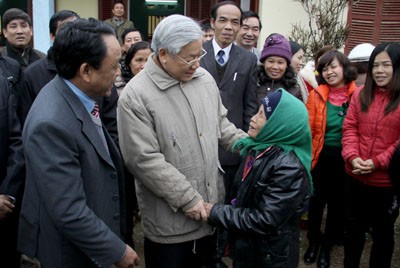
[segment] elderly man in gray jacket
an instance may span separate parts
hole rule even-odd
[[[127,167],[135,175],[139,207],[142,214],[142,223],[145,236],[145,260],[147,268],[212,267],[216,247],[212,227],[205,223],[206,217],[204,202],[222,202],[224,198],[223,177],[218,158],[218,144],[228,150],[235,141],[248,135],[227,120],[227,111],[222,104],[218,88],[212,76],[204,69],[200,67],[199,61],[206,53],[202,48],[202,30],[192,19],[179,15],[173,15],[162,20],[155,30],[152,42],[153,53],[149,58],[144,69],[128,83],[119,99],[117,119],[121,150]]]

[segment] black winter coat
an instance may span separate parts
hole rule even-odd
[[[277,267],[297,267],[299,256],[299,235],[300,231],[299,219],[308,200],[310,190],[308,174],[294,152],[286,153],[280,148],[273,146],[256,160],[246,178],[242,182],[242,176],[245,164],[245,158],[242,162],[235,179],[235,187],[237,187],[236,202],[235,206],[219,204],[213,206],[210,217],[209,222],[226,228],[233,239],[233,243],[231,249],[236,268],[253,267],[266,267],[270,268]]]
[[[0,194],[10,195],[18,199],[22,198],[22,193],[25,173],[24,172],[24,159],[21,138],[21,130],[20,126],[13,103],[13,96],[7,82],[6,78],[0,75]]]

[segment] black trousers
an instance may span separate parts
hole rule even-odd
[[[358,268],[360,264],[360,259],[363,251],[365,239],[365,234],[370,230],[373,242],[371,249],[369,265],[370,268],[391,268],[391,261],[394,249],[394,224],[399,214],[398,198],[394,193],[394,189],[388,188],[374,187],[365,185],[350,177],[349,182],[349,192],[348,231],[345,237],[345,247],[344,268]]]
[[[145,264],[146,268],[192,268],[213,267],[215,262],[216,242],[215,236],[207,236],[200,239],[181,243],[171,244],[162,244],[154,242],[145,237],[144,242],[144,248]]]
[[[309,224],[309,230],[307,236],[310,243],[321,244],[325,247],[329,248],[336,244],[343,243],[345,216],[345,191],[346,187],[345,180],[346,175],[345,170],[345,165],[341,155],[341,148],[337,147],[331,147],[325,146],[320,155],[318,162],[312,171],[313,184],[314,188],[314,193],[310,200],[308,216]],[[324,210],[327,205],[327,213],[324,232],[321,231]]]
[[[11,215],[1,221],[0,222],[0,266],[10,268],[20,268],[20,253],[17,252],[17,241],[18,225],[18,221],[19,213],[12,213]]]

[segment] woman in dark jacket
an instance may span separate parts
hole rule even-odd
[[[266,96],[280,88],[284,89],[302,101],[303,101],[302,95],[296,79],[296,75],[291,65],[292,53],[289,41],[283,36],[277,33],[274,33],[267,37],[260,58],[261,65],[258,66],[257,73],[258,84],[257,93],[259,104],[261,104],[261,100]]]
[[[231,243],[231,252],[236,268],[253,267],[297,267],[299,256],[299,219],[310,193],[311,139],[307,112],[303,103],[282,89],[277,91],[264,98],[257,114],[252,117],[248,133],[250,137],[237,141],[234,145],[233,150],[240,150],[240,154],[244,157],[235,179],[234,188],[234,196],[230,205],[218,204],[206,204],[206,211],[209,216],[208,223],[228,229]]]

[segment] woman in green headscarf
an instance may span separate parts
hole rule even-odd
[[[280,89],[263,99],[258,113],[252,117],[248,132],[249,137],[238,141],[233,145],[233,150],[239,151],[243,159],[235,179],[231,205],[217,204],[206,204],[206,211],[209,216],[208,223],[228,229],[231,243],[231,255],[234,261],[234,268],[253,267],[298,267],[300,245],[299,241],[300,231],[299,220],[309,197],[312,187],[310,183],[311,149],[311,135],[309,127],[307,111],[303,103],[284,90]]]

